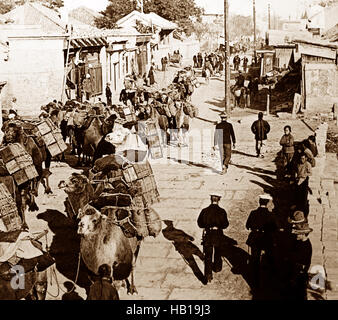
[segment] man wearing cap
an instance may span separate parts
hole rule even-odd
[[[246,223],[246,229],[251,230],[251,233],[250,233],[246,243],[251,249],[251,264],[255,283],[258,287],[259,283],[259,277],[260,259],[262,251],[264,249],[267,259],[272,266],[274,262],[273,259],[274,233],[277,229],[277,224],[274,216],[272,212],[271,213],[267,207],[270,200],[272,200],[270,195],[266,194],[259,196],[259,208],[251,212]]]
[[[305,219],[303,211],[296,211],[288,221],[291,226],[291,234],[295,236],[294,242],[290,249],[288,258],[289,262],[289,272],[287,282],[289,284],[288,293],[290,294],[289,298],[293,300],[307,300],[307,294],[308,272],[311,264],[312,252],[312,246],[308,236],[313,230],[309,226]]]
[[[203,209],[200,214],[198,218],[197,223],[199,227],[204,229],[202,241],[204,251],[205,259],[205,277],[207,282],[211,282],[212,278],[212,271],[216,272],[220,272],[222,268],[221,248],[223,235],[223,229],[225,229],[229,226],[229,222],[227,218],[227,214],[225,210],[219,206],[219,202],[221,198],[221,195],[217,193],[214,193],[210,195],[211,197],[211,203],[208,207]]]
[[[232,124],[227,122],[228,115],[224,112],[220,113],[221,122],[217,124],[214,137],[214,151],[218,146],[220,153],[222,170],[222,174],[226,173],[230,162],[231,156],[231,150],[232,152],[231,144],[233,144],[233,148],[235,148],[236,139],[235,137],[234,130]]]

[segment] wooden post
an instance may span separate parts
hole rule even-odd
[[[266,111],[266,115],[268,116],[269,115],[270,107],[270,94],[267,94],[267,98]]]
[[[229,35],[229,5],[228,0],[224,0],[224,21],[225,43],[225,112],[229,114],[231,110],[230,103],[230,56]]]
[[[71,43],[72,31],[72,27],[73,26],[69,25],[70,30],[68,31],[70,32],[69,36],[67,40],[67,51],[65,64],[64,73],[62,89],[61,100],[62,104],[64,101],[63,101],[65,93],[66,82],[68,67],[68,63],[70,47]]]
[[[254,31],[254,52],[255,62],[256,60],[256,13],[255,0],[253,0],[253,15]]]

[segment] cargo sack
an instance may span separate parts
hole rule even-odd
[[[135,226],[136,228],[137,235],[141,237],[145,237],[149,236],[145,214],[144,210],[140,209],[142,210],[132,210],[132,222]]]
[[[103,208],[102,208],[101,212],[105,215],[110,219],[111,219],[112,223],[116,224],[121,227],[122,230],[124,234],[127,238],[131,238],[136,237],[137,233],[136,227],[135,226],[131,220],[132,216],[132,212],[130,208],[129,207],[123,208],[116,207],[112,206],[108,206]]]
[[[115,193],[111,193],[103,192],[105,193],[101,193],[99,197],[91,202],[91,205],[97,209],[97,210],[101,210],[104,207],[110,206],[121,207],[129,207],[132,203],[132,199],[130,195],[129,194]]]
[[[109,155],[95,161],[93,170],[95,171],[93,172],[106,172],[115,171],[122,168],[123,160],[120,156],[116,155]]]
[[[159,215],[156,211],[151,208],[149,209],[145,209],[144,212],[147,225],[149,234],[149,236],[156,237],[159,235],[162,229],[162,223],[161,219]]]

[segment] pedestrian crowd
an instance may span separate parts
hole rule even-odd
[[[259,208],[251,212],[246,223],[246,227],[250,232],[247,242],[250,252],[250,269],[252,273],[253,287],[258,289],[262,276],[261,264],[263,255],[267,264],[280,278],[285,285],[281,288],[282,294],[289,295],[289,299],[297,299],[306,300],[306,290],[308,282],[308,272],[311,264],[312,248],[309,235],[312,231],[308,223],[309,205],[308,197],[309,187],[309,178],[316,163],[315,158],[318,154],[315,136],[310,136],[302,142],[296,142],[291,132],[291,126],[286,125],[280,143],[282,149],[280,153],[281,172],[280,179],[284,180],[289,186],[290,193],[289,202],[288,216],[280,216],[268,209],[268,204],[273,198],[266,194],[259,197]],[[197,221],[199,226],[204,229],[203,238],[205,257],[205,272],[206,282],[210,282],[212,278],[212,271],[219,272],[222,262],[221,258],[222,246],[225,246],[222,230],[229,226],[226,212],[218,206],[221,196],[214,193],[211,197],[211,205],[202,211]],[[236,143],[235,133],[232,124],[227,121],[228,115],[224,112],[220,114],[221,122],[216,125],[214,139],[214,150],[219,150],[222,169],[221,174],[225,174],[231,162],[231,155]],[[256,154],[258,158],[263,158],[267,142],[267,138],[271,128],[269,123],[263,119],[263,113],[259,112],[257,120],[252,123],[251,130],[254,135]]]

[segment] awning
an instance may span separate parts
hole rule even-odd
[[[93,47],[94,46],[104,46],[108,45],[108,43],[105,38],[99,37],[92,37],[90,38],[82,38],[72,39],[71,42],[71,46],[74,48]]]

